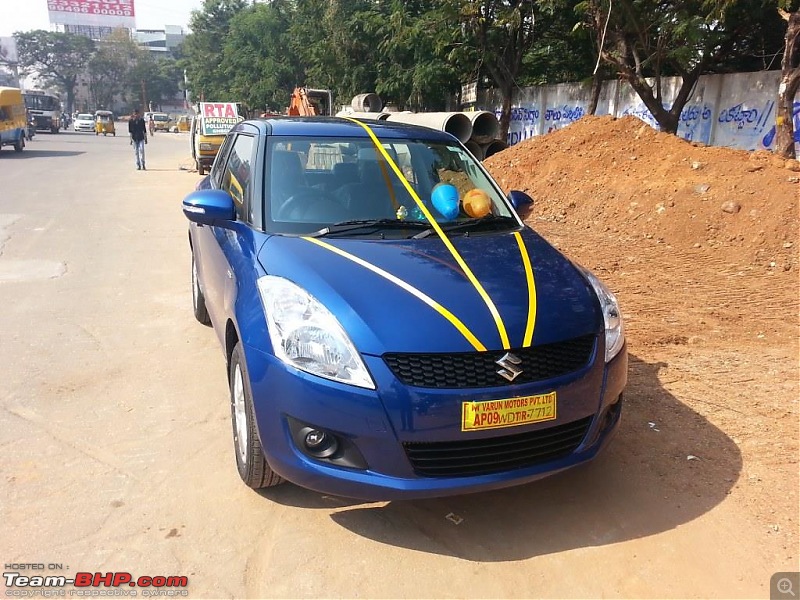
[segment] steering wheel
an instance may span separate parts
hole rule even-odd
[[[289,197],[277,211],[276,220],[285,221],[332,222],[346,218],[346,209],[329,193],[323,190],[313,189],[304,189]]]

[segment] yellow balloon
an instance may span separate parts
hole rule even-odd
[[[470,217],[477,218],[483,217],[489,214],[491,210],[492,204],[490,197],[485,191],[476,188],[467,192],[462,199],[462,203],[464,210]]]

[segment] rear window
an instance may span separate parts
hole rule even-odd
[[[154,120],[157,121],[167,121],[169,120],[169,116],[164,114],[158,114],[154,115]]]

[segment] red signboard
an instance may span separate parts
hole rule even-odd
[[[135,15],[134,0],[47,0],[49,17],[51,23],[100,27],[116,27],[135,28]]]

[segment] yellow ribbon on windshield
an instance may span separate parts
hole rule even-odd
[[[438,236],[461,268],[468,279],[484,301],[494,320],[504,349],[509,350],[510,345],[507,333],[501,317],[495,305],[485,290],[447,236],[421,200],[418,195],[389,154],[383,147],[377,137],[368,125],[354,118],[344,117],[365,129],[375,146],[398,177]]]

